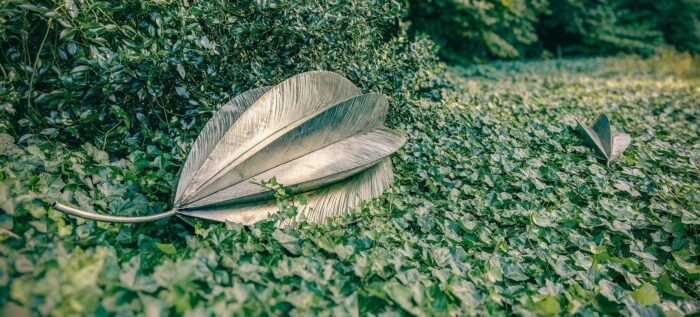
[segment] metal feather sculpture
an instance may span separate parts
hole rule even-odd
[[[141,217],[119,217],[84,211],[56,202],[55,208],[73,215],[89,219],[116,222],[139,222],[156,220],[175,215],[196,217],[218,221],[227,221],[249,224],[259,221],[278,211],[272,190],[259,185],[260,181],[274,178],[294,193],[305,193],[308,197],[307,204],[298,214],[297,218],[322,223],[330,216],[347,212],[358,206],[361,201],[370,199],[383,193],[393,182],[392,166],[388,156],[400,148],[405,142],[404,138],[383,125],[388,109],[388,99],[382,94],[361,94],[360,89],[338,73],[315,71],[300,74],[290,78],[273,87],[259,88],[247,91],[233,99],[211,117],[194,143],[181,172],[172,210],[159,214]]]
[[[593,148],[597,157],[609,164],[609,162],[620,156],[624,150],[628,147],[631,142],[631,138],[628,134],[616,132],[611,125],[609,119],[605,114],[601,114],[591,128],[586,127],[577,120],[577,129],[586,144]]]

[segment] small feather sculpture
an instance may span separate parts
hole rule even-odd
[[[611,125],[609,119],[605,114],[601,114],[591,128],[586,127],[577,120],[577,129],[586,144],[593,148],[597,157],[609,164],[609,162],[620,156],[624,150],[628,147],[631,142],[631,138],[628,134],[616,132]]]
[[[294,193],[304,193],[308,196],[307,205],[301,208],[296,218],[323,224],[329,216],[345,213],[359,206],[360,202],[380,195],[393,183],[392,163],[388,157],[405,143],[405,138],[383,125],[388,109],[388,100],[383,94],[361,94],[361,90],[341,75],[324,71],[313,71],[294,76],[273,87],[264,87],[246,91],[222,107],[207,123],[194,143],[181,172],[172,210],[159,214],[141,217],[123,217],[106,215],[80,210],[56,202],[55,208],[73,215],[89,219],[116,222],[137,222],[150,221],[176,215],[249,224],[259,221],[278,211],[271,189],[260,186],[258,182],[274,178]]]

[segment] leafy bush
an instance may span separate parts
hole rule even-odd
[[[199,1],[188,5],[188,1],[113,1],[69,2],[4,2],[0,15],[0,44],[3,50],[1,62],[4,78],[1,92],[6,114],[12,115],[7,128],[17,135],[40,133],[75,147],[87,141],[111,153],[127,154],[129,148],[156,140],[159,148],[185,148],[189,139],[198,132],[202,119],[231,97],[249,88],[275,84],[291,75],[308,70],[322,69],[340,72],[366,89],[397,92],[403,87],[427,87],[431,85],[424,71],[432,67],[428,44],[424,39],[412,44],[403,39],[405,30],[398,25],[403,8],[397,3],[378,5],[368,1],[346,4],[315,1],[300,5],[296,1],[260,2]]]
[[[632,1],[628,2],[632,10],[644,10],[646,13],[646,18],[650,19],[656,25],[657,29],[663,32],[664,38],[667,43],[682,51],[700,52],[700,2],[693,0],[659,1],[646,0],[634,2]]]
[[[693,0],[670,1],[636,0],[527,0],[505,1],[486,0],[482,1],[435,0],[427,1],[409,0],[410,8],[409,20],[413,21],[414,31],[428,33],[441,47],[441,55],[451,61],[458,62],[489,58],[539,57],[546,50],[557,53],[594,55],[629,52],[651,55],[661,46],[670,45],[682,51],[700,52],[700,3]]]
[[[440,52],[443,57],[451,61],[460,61],[476,59],[501,58],[512,58],[524,55],[529,46],[536,43],[538,39],[536,29],[539,14],[545,10],[546,0],[526,0],[506,1],[496,0],[474,1],[446,0],[409,0],[410,11],[408,18],[412,23],[415,30],[428,33],[436,43],[441,46]]]
[[[620,52],[635,52],[650,55],[659,45],[663,44],[663,34],[644,12],[626,9],[622,1],[603,2],[595,0],[551,0],[549,13],[542,22],[543,26],[541,30],[543,40],[551,50],[553,45],[563,46],[563,53],[582,53],[590,55]]]

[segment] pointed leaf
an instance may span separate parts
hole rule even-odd
[[[660,303],[660,297],[657,291],[655,286],[651,284],[645,284],[640,288],[636,290],[631,292],[630,294],[635,300],[641,304],[645,305],[658,304]]]

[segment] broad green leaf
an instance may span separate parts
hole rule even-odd
[[[545,315],[552,315],[561,313],[562,311],[561,307],[557,299],[553,296],[548,295],[537,301],[531,304],[531,310],[534,312]]]
[[[171,244],[169,244],[155,243],[156,247],[162,252],[166,254],[172,255],[177,253],[177,251],[175,247]]]
[[[690,300],[692,297],[690,296],[676,285],[672,283],[667,273],[663,273],[658,280],[657,285],[657,289],[669,295],[676,297]]]
[[[630,296],[636,300],[641,304],[645,305],[660,304],[660,298],[655,286],[651,284],[644,284],[643,286],[631,292],[630,291]]]

